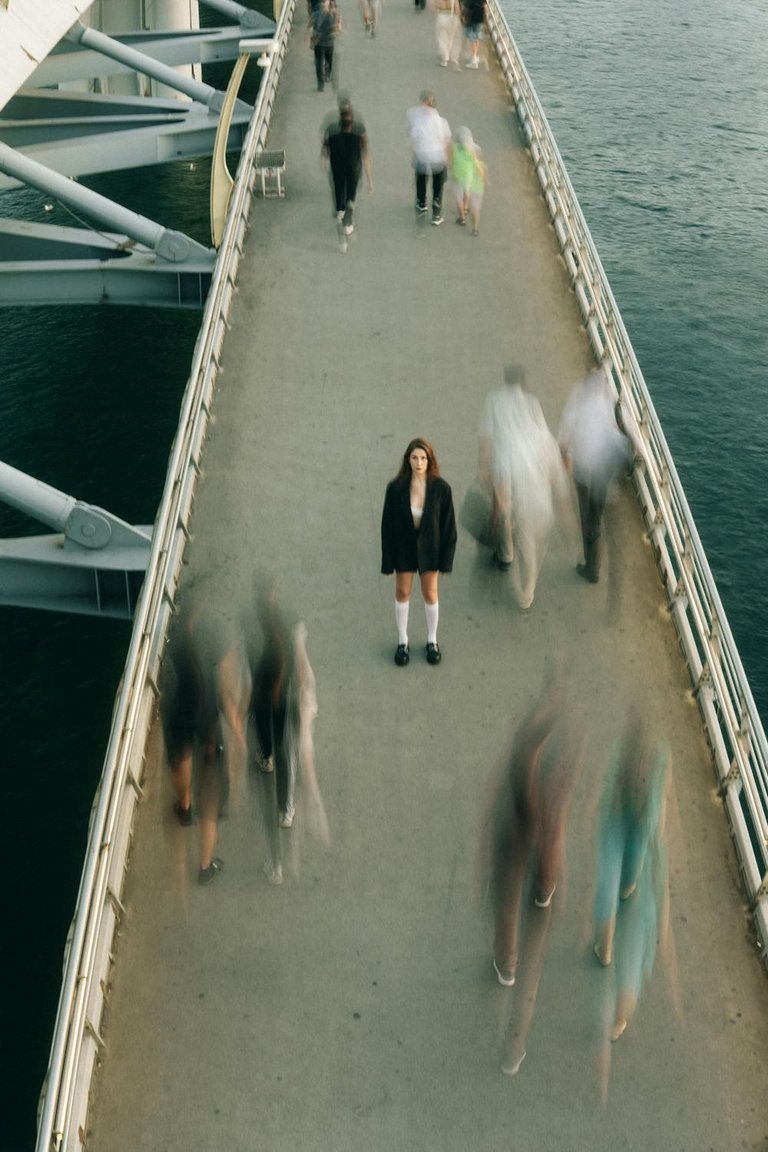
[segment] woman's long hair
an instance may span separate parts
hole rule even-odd
[[[440,477],[440,472],[434,449],[429,441],[418,436],[410,442],[405,450],[396,479],[400,481],[410,480],[411,472],[410,455],[415,449],[420,448],[426,453],[428,461],[427,478]]]

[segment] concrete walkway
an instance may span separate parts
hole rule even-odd
[[[379,575],[379,520],[384,488],[411,436],[431,438],[458,505],[476,470],[476,426],[484,398],[510,359],[522,362],[555,430],[569,386],[582,374],[589,350],[499,74],[437,68],[433,18],[403,0],[387,0],[377,40],[366,39],[356,5],[344,0],[345,33],[338,53],[342,80],[368,128],[374,158],[375,194],[360,193],[357,237],[344,257],[338,251],[327,184],[318,164],[319,127],[335,98],[315,91],[312,57],[300,26],[295,30],[270,144],[287,150],[287,198],[256,203],[197,500],[188,573],[234,622],[249,600],[257,567],[277,575],[282,603],[305,620],[318,684],[317,767],[333,838],[327,850],[296,830],[281,834],[293,862],[282,888],[270,887],[260,870],[263,846],[246,796],[222,825],[219,851],[226,869],[209,889],[196,887],[197,837],[172,821],[171,791],[159,733],[147,765],[147,801],[140,810],[105,1030],[107,1049],[96,1083],[88,1148],[100,1152],[254,1152],[458,1152],[502,1150],[765,1149],[768,1138],[768,984],[756,953],[706,746],[639,513],[627,489],[612,510],[615,548],[600,586],[587,586],[574,574],[578,540],[564,531],[553,540],[530,614],[518,614],[508,587],[461,531],[454,574],[440,583],[442,665],[434,670],[423,661],[424,619],[418,595],[411,608],[411,666],[394,667],[393,582]],[[475,864],[486,785],[520,717],[537,692],[547,659],[560,651],[573,658],[575,694],[589,731],[588,755],[570,826],[567,883],[560,886],[526,1062],[514,1081],[500,1074],[500,1036],[514,992],[500,989],[491,970],[491,924],[478,892]],[[608,1103],[603,1107],[597,1085],[596,1006],[610,977],[592,959],[589,944],[595,832],[591,803],[630,700],[638,698],[673,755],[677,803],[671,814],[672,918],[679,968],[679,1016],[660,959],[631,1028],[615,1047]],[[491,180],[478,239],[447,221],[416,239],[404,114],[428,84],[453,127],[467,123],[483,148]]]

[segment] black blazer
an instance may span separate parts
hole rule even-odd
[[[457,533],[451,488],[441,477],[427,478],[424,510],[419,529],[415,528],[410,508],[410,479],[391,481],[387,486],[381,522],[382,554],[381,572],[388,575],[394,572],[438,571],[444,573],[451,573],[457,540]]]

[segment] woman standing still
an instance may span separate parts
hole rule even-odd
[[[450,486],[441,478],[434,450],[431,444],[423,438],[414,438],[405,450],[398,474],[387,486],[381,524],[382,550],[381,574],[396,574],[396,594],[395,613],[398,636],[395,664],[402,667],[409,663],[408,625],[409,605],[414,573],[419,573],[427,624],[427,662],[435,666],[442,659],[437,639],[439,610],[438,599],[438,573],[451,573],[457,538],[455,516]]]

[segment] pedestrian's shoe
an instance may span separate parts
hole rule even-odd
[[[593,949],[595,956],[602,967],[609,967],[612,962],[612,957],[610,953],[606,951],[602,945],[598,942],[596,942]]]
[[[274,762],[272,756],[260,760],[258,766],[260,772],[267,773],[272,773],[274,770]]]
[[[433,226],[438,226],[442,225],[444,221],[444,217],[439,213],[433,215],[431,222]]]
[[[219,858],[213,858],[209,866],[205,868],[200,867],[198,875],[198,885],[205,886],[211,883],[223,868],[223,861]]]
[[[409,648],[407,644],[399,644],[396,651],[394,658],[396,665],[402,667],[407,665],[410,659]]]
[[[442,658],[438,643],[428,643],[426,646],[426,654],[427,662],[431,665],[435,665],[439,664]]]
[[[552,885],[552,886],[548,894],[543,895],[541,894],[537,895],[534,900],[535,906],[542,909],[547,909],[550,905],[556,889],[556,883]]]
[[[190,826],[192,822],[192,811],[191,806],[184,808],[178,801],[174,805],[174,812],[180,825],[184,827]]]
[[[577,564],[576,569],[577,573],[584,579],[591,583],[598,584],[599,578],[597,574],[585,564]]]
[[[283,883],[283,875],[281,863],[272,863],[269,859],[265,859],[263,869],[265,876],[270,884],[276,886]]]
[[[511,561],[505,561],[501,559],[497,551],[494,551],[493,556],[493,562],[499,571],[505,572],[510,570],[512,563]]]
[[[511,1077],[516,1075],[520,1068],[526,1056],[525,1050],[518,1060],[510,1062],[503,1062],[501,1068],[503,1074]]]
[[[499,983],[505,987],[512,987],[515,983],[515,973],[513,968],[506,965],[500,967],[494,958],[493,965]]]
[[[293,806],[289,806],[285,812],[279,812],[279,826],[284,829],[289,829],[293,826],[295,815],[295,809]]]

